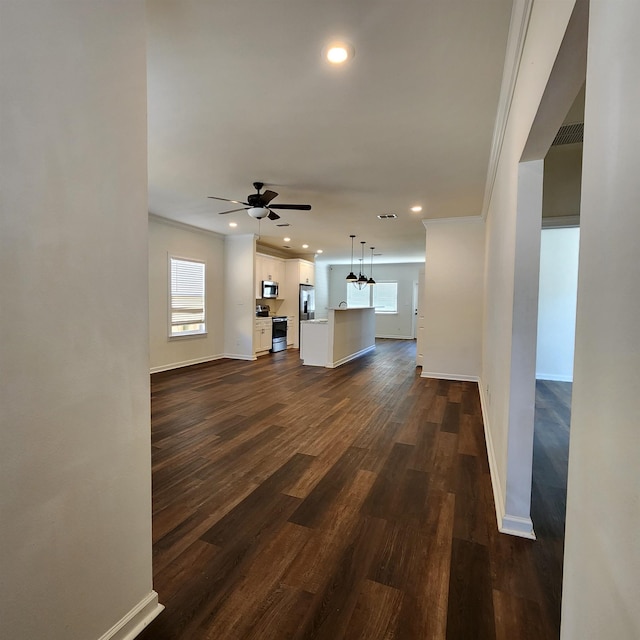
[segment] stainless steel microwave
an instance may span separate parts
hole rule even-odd
[[[262,299],[277,298],[278,296],[278,290],[279,290],[277,282],[269,281],[262,281]]]

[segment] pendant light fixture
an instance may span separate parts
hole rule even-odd
[[[347,283],[348,282],[356,282],[358,278],[357,278],[353,272],[353,243],[354,239],[356,236],[352,234],[351,236],[350,234],[351,242],[351,268],[350,272],[346,278]]]
[[[368,280],[366,276],[362,271],[363,267],[364,253],[364,246],[366,243],[366,241],[361,241],[361,250],[360,267],[359,276],[354,284],[356,285],[358,289],[362,289],[368,284]]]
[[[373,270],[372,266],[373,262],[373,252],[375,248],[376,247],[370,247],[371,251],[371,257],[370,272],[371,274],[368,280],[367,284],[371,286],[376,284],[375,281],[372,276]]]

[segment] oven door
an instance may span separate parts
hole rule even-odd
[[[287,346],[286,344],[287,338],[287,317],[277,317],[273,318],[272,327],[272,352],[276,352],[286,350]]]

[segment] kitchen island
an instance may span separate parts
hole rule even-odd
[[[357,308],[341,308],[329,309],[327,319],[308,320],[300,323],[301,336],[300,355],[304,365],[319,366],[330,368],[335,368],[375,349],[375,309],[371,307],[359,307]]]

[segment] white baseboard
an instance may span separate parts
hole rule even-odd
[[[524,518],[510,515],[505,513],[505,502],[502,493],[502,486],[500,480],[494,448],[489,425],[487,406],[488,405],[483,384],[479,378],[478,385],[480,394],[481,408],[488,459],[491,481],[493,492],[497,526],[499,532],[529,539],[536,539],[531,518]]]
[[[110,629],[99,638],[99,640],[132,640],[160,614],[164,610],[164,606],[158,603],[158,595],[155,591],[151,591],[144,599],[133,608],[120,620]]]
[[[226,355],[217,355],[213,356],[208,356],[200,358],[158,366],[150,368],[150,373],[152,374],[193,365],[200,364],[217,360],[227,357]]]
[[[230,353],[226,353],[220,358],[225,358],[237,360],[252,361],[258,360],[256,355],[236,354]]]
[[[533,523],[530,517],[526,518],[504,514],[501,525],[498,530],[503,533],[534,540],[536,539],[535,533],[533,527]]]
[[[412,336],[402,335],[380,335],[376,334],[375,338],[388,339],[412,340],[416,339]]]
[[[368,347],[346,357],[328,364],[325,366],[328,368],[335,368],[339,366],[364,355],[376,349],[374,345]]]
[[[544,380],[566,382],[573,382],[573,378],[572,375],[562,375],[543,373],[536,373],[536,380]]]
[[[474,382],[479,383],[479,377],[471,375],[463,374],[457,374],[434,372],[424,371],[424,367],[419,377],[428,378],[432,378],[448,380],[453,381]]]

